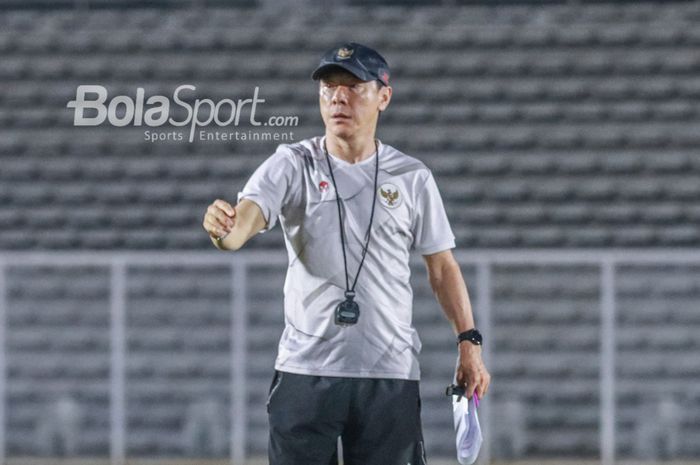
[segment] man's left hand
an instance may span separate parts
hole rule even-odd
[[[475,345],[468,341],[464,341],[459,344],[459,365],[456,372],[456,379],[458,385],[465,388],[466,395],[470,400],[475,390],[481,400],[486,395],[490,383],[491,377],[483,363],[481,355],[482,350],[481,346]]]

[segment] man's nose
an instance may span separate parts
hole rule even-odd
[[[349,87],[338,85],[334,90],[332,96],[332,104],[344,103],[343,104],[347,103],[347,99],[349,91]]]

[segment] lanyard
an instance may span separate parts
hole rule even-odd
[[[375,155],[376,157],[374,183],[373,198],[369,225],[366,234],[366,241],[362,251],[362,257],[351,288],[349,284],[349,273],[348,275],[345,241],[344,226],[341,207],[340,198],[326,145],[324,138],[323,146],[326,159],[333,184],[335,190],[340,229],[341,244],[343,253],[344,266],[346,286],[345,295],[346,299],[352,300],[355,295],[354,291],[359,275],[364,263],[370,240],[376,201],[376,196],[379,164],[378,145],[375,138]]]

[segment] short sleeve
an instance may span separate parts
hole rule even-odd
[[[455,239],[436,183],[431,173],[429,172],[424,186],[418,191],[413,226],[414,239],[412,248],[422,255],[428,255],[455,248]]]
[[[297,169],[290,153],[281,146],[277,150],[277,151],[261,164],[255,171],[245,185],[242,191],[238,193],[238,202],[245,199],[255,202],[261,209],[267,225],[261,232],[265,232],[273,228],[277,222],[277,219],[290,196]]]

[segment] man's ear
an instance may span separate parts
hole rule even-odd
[[[379,107],[379,111],[384,111],[388,106],[390,102],[392,94],[392,87],[388,86],[383,86],[379,90],[379,96],[380,100]]]

